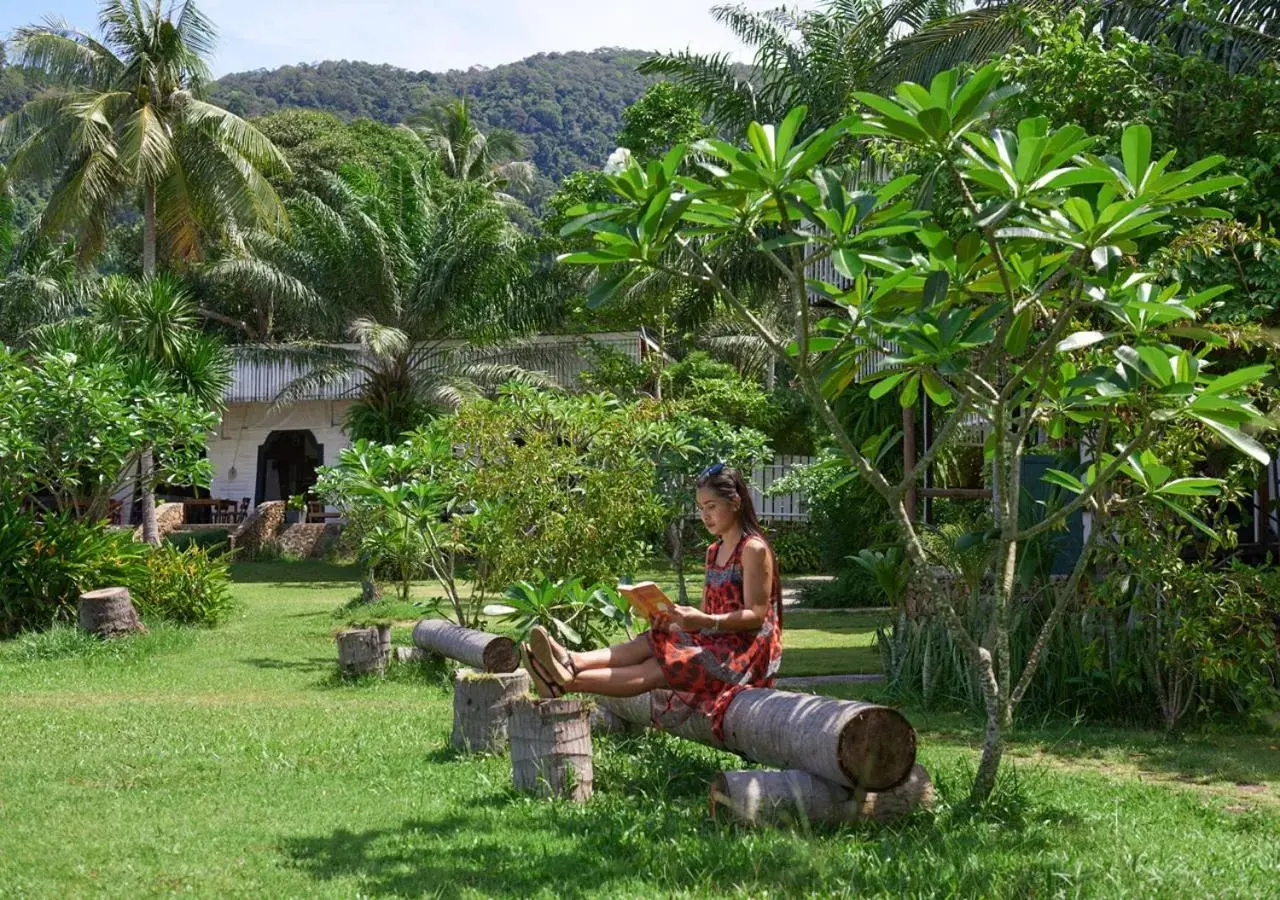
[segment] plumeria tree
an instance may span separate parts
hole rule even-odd
[[[856,93],[865,110],[798,141],[806,111],[796,107],[778,126],[751,124],[746,146],[711,140],[696,144],[702,175],[681,174],[684,146],[643,167],[634,163],[608,180],[620,202],[581,205],[566,232],[592,232],[596,246],[563,259],[601,269],[594,300],[601,301],[655,270],[717,292],[790,369],[850,465],[883,499],[919,578],[927,579],[954,640],[963,648],[985,701],[987,730],[972,795],[980,803],[994,788],[1006,734],[1050,636],[1095,561],[1107,514],[1135,498],[1155,498],[1184,513],[1178,499],[1217,492],[1213,478],[1172,478],[1152,447],[1173,424],[1191,423],[1263,463],[1268,455],[1248,431],[1263,421],[1249,394],[1268,368],[1227,369],[1213,335],[1195,324],[1220,290],[1192,292],[1156,281],[1143,260],[1181,217],[1220,215],[1198,203],[1241,182],[1232,175],[1205,177],[1222,163],[1216,156],[1177,170],[1173,151],[1155,158],[1145,126],[1125,130],[1121,158],[1096,156],[1092,139],[1076,126],[1053,128],[1042,118],[1023,120],[1015,132],[989,129],[989,114],[1007,92],[990,66],[965,79],[946,71],[927,87],[904,82],[891,97]],[[985,629],[969,629],[957,611],[952,580],[938,576],[907,506],[907,493],[976,416],[986,424],[994,501],[988,540],[995,567],[976,600],[990,610]],[[908,200],[911,175],[871,189],[852,189],[856,173],[827,159],[845,138],[884,140],[927,155],[962,184],[968,222],[948,234]],[[905,408],[927,396],[945,413],[931,445],[899,478],[876,463],[885,434],[860,445],[849,437],[832,404],[856,383],[871,381],[877,397],[896,393]],[[1064,527],[1069,516],[1090,511],[1095,524],[1068,578],[1053,586],[1052,609],[1021,666],[1009,651],[1019,553],[1036,537]],[[788,304],[786,332],[757,316],[724,274],[722,248],[745,243],[786,281]],[[1060,498],[1021,515],[1023,460],[1042,434],[1081,443],[1083,461],[1072,471],[1049,472]]]

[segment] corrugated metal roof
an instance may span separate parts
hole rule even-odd
[[[587,341],[593,341],[620,352],[637,361],[645,354],[658,351],[657,345],[641,331],[562,335],[537,335],[506,348],[476,347],[473,355],[463,351],[464,355],[494,363],[520,365],[528,370],[545,372],[567,387],[575,386],[580,373],[590,366],[583,350]],[[242,352],[233,364],[232,382],[224,394],[225,403],[254,403],[273,402],[287,386],[310,371],[312,367],[286,354],[283,348],[278,358],[270,358],[271,351],[258,348],[251,352]],[[360,370],[353,370],[339,381],[310,388],[299,400],[323,400],[351,398],[357,395],[365,380]],[[466,341],[445,341],[440,344],[441,351],[468,347]],[[330,345],[355,351],[357,345]]]

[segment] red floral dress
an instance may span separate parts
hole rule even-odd
[[[656,727],[675,727],[694,711],[710,717],[715,739],[723,741],[724,714],[737,694],[750,687],[772,687],[781,659],[781,582],[772,548],[768,548],[769,564],[772,568],[771,599],[765,621],[759,631],[725,632],[711,630],[689,633],[678,628],[649,630],[650,645],[671,689],[654,691],[652,716]],[[759,535],[744,535],[738,542],[729,560],[722,566],[715,565],[721,544],[718,540],[708,548],[702,610],[710,614],[728,613],[745,608],[741,556],[747,541],[764,541]]]

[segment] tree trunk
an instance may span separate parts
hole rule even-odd
[[[442,619],[423,619],[414,627],[413,640],[416,646],[491,673],[513,673],[520,665],[519,653],[513,639],[464,628]]]
[[[144,230],[142,271],[143,277],[149,277],[154,275],[156,271],[157,247],[156,193],[154,185],[147,185],[144,190]]]
[[[529,677],[522,669],[511,673],[484,673],[469,669],[458,669],[454,681],[453,728],[450,744],[458,751],[476,753],[502,753],[508,747],[508,722],[511,704],[529,693],[531,682]]]
[[[565,699],[543,700],[522,699],[513,702],[508,726],[511,750],[513,784],[519,790],[541,797],[566,797],[576,802],[583,802],[591,797],[593,790],[592,746],[589,719],[590,705],[586,701]]]
[[[673,565],[677,578],[679,603],[687,606],[688,600],[683,549],[683,522],[681,518],[677,518],[669,527],[669,533],[668,537]]]
[[[155,469],[153,449],[149,446],[142,451],[140,461],[140,488],[143,540],[150,545],[159,546],[160,540],[156,517],[156,502],[154,484],[154,473]]]
[[[1004,749],[1003,730],[998,713],[989,712],[981,758],[970,796],[971,801],[980,805],[989,798],[995,787],[998,772]]]
[[[389,652],[389,629],[387,630],[388,638],[384,645],[380,629],[376,627],[344,630],[336,635],[339,668],[343,675],[358,675],[372,673],[384,675]]]
[[[840,824],[871,819],[880,822],[889,822],[902,817],[921,807],[931,807],[934,797],[933,786],[925,769],[916,763],[907,780],[897,787],[883,792],[861,794],[800,770],[771,771],[763,770],[731,771],[722,773],[710,786],[709,806],[713,817],[721,810],[746,825],[783,824],[815,825]]]
[[[770,689],[750,689],[738,694],[725,713],[723,745],[715,740],[709,718],[691,710],[681,717],[664,717],[657,726],[681,737],[729,750],[757,762],[784,768],[801,769],[845,787],[874,791],[890,790],[908,778],[915,760],[917,735],[908,721],[896,710],[880,705]],[[597,697],[598,705],[624,720],[650,726],[653,722],[654,696],[658,697],[660,709],[668,709],[666,691],[657,691],[630,698]]]
[[[106,638],[121,636],[137,633],[146,634],[148,629],[140,621],[127,588],[121,587],[110,587],[86,592],[80,595],[78,603],[78,625],[81,630]]]

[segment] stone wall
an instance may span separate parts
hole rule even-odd
[[[159,503],[156,508],[156,517],[157,529],[160,540],[164,539],[167,535],[184,524],[185,518],[185,508],[181,502]],[[133,535],[134,540],[141,542],[143,538],[143,528],[140,523],[134,530]]]
[[[230,535],[230,546],[249,555],[257,554],[264,545],[275,543],[285,519],[286,506],[285,501],[268,501],[258,505]]]
[[[287,526],[277,539],[277,543],[282,553],[300,558],[315,559],[323,559],[329,547],[337,541],[341,533],[342,525],[337,523],[295,523]]]

